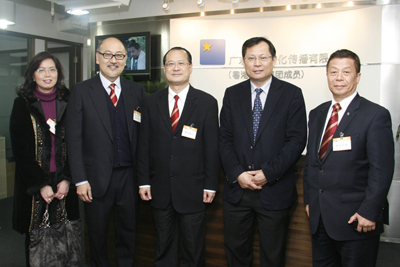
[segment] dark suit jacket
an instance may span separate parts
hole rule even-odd
[[[231,87],[226,90],[220,117],[221,122],[219,139],[220,155],[226,175],[224,190],[224,199],[232,203],[236,203],[240,201],[243,191],[236,179],[242,172],[262,169],[268,181],[261,191],[260,196],[263,206],[269,210],[279,210],[287,208],[297,199],[297,193],[295,185],[295,165],[305,147],[307,131],[305,106],[301,89],[291,84],[273,77],[260,122],[255,144],[253,144],[252,119],[252,106],[250,80],[245,81]]]
[[[382,233],[383,229],[384,216],[387,211],[383,209],[387,202],[386,198],[392,179],[394,168],[394,147],[390,114],[386,109],[361,97],[357,94],[348,107],[338,126],[333,138],[339,137],[340,133],[351,137],[351,150],[343,151],[332,151],[332,141],[326,155],[321,163],[318,152],[328,111],[331,105],[330,101],[322,104],[310,112],[309,121],[309,137],[304,175],[304,194],[305,204],[309,204],[310,221],[312,234],[316,232],[320,216],[322,217],[326,230],[330,237],[336,240],[354,240],[366,238]],[[355,231],[355,225],[348,225],[348,221],[356,212],[364,218],[377,222],[377,230],[367,233],[359,233]]]
[[[72,88],[67,111],[67,145],[73,183],[78,183],[87,180],[90,184],[93,196],[96,197],[102,197],[105,193],[112,175],[113,163],[113,142],[112,131],[107,102],[107,97],[99,76],[98,75],[90,79],[77,84]],[[144,97],[144,90],[143,86],[125,79],[121,78],[121,85],[125,108],[131,145],[132,157],[133,161],[131,166],[136,167],[136,162],[137,142],[139,130],[139,123],[133,120],[133,110],[137,109]]]
[[[164,209],[171,202],[175,210],[181,213],[189,213],[196,212],[206,209],[203,200],[203,189],[218,190],[218,178],[220,167],[218,152],[218,109],[216,99],[208,94],[190,86],[182,113],[175,132],[172,131],[168,102],[168,88],[146,97],[143,105],[142,122],[140,133],[138,155],[138,177],[139,185],[151,185],[151,192],[152,196],[151,205],[158,209]],[[181,136],[183,125],[192,126],[198,130],[195,140]]]

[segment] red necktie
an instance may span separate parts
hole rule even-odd
[[[179,119],[179,111],[177,103],[179,98],[178,95],[176,95],[174,96],[175,100],[175,104],[171,115],[171,123],[173,132],[174,132],[178,123]]]
[[[328,149],[330,143],[337,128],[338,124],[338,113],[341,109],[340,103],[336,103],[333,107],[332,113],[327,125],[321,144],[319,153],[321,162],[323,160]]]
[[[114,105],[115,107],[117,104],[117,97],[115,93],[115,84],[113,83],[111,84],[110,84],[109,88],[111,89],[110,94],[110,98]]]

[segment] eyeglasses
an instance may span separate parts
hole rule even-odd
[[[98,53],[104,57],[106,59],[112,59],[114,56],[116,60],[123,60],[126,56],[125,54],[117,53],[118,54],[113,54],[108,52],[102,53],[98,51],[96,52]]]
[[[48,72],[48,73],[53,74],[57,73],[57,69],[55,68],[51,68],[47,69],[43,68],[40,68],[36,70],[38,74],[41,74],[42,75]]]
[[[180,68],[182,68],[187,65],[191,65],[191,63],[183,62],[184,61],[180,61],[178,62],[167,62],[165,65],[165,67],[170,68],[172,68],[176,66],[176,65]]]
[[[256,61],[257,57],[260,62],[265,62],[270,58],[272,58],[272,56],[261,55],[259,56],[251,56],[243,58],[245,59],[252,63]]]

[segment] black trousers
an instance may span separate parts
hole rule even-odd
[[[175,210],[171,203],[167,208],[162,210],[153,208],[153,214],[155,222],[156,234],[156,244],[155,267],[175,267],[179,266],[184,267],[201,267],[205,266],[205,210],[193,213],[180,213]],[[180,265],[178,264],[179,260],[178,257],[179,235],[180,233],[181,251],[181,258]]]
[[[376,265],[379,243],[379,235],[371,238],[359,240],[337,241],[330,238],[324,226],[322,218],[320,217],[318,228],[316,233],[312,235],[313,267],[320,267],[375,267]]]
[[[285,267],[285,261],[286,239],[289,222],[289,209],[274,211],[266,210],[262,205],[259,195],[259,191],[255,190],[244,190],[242,198],[239,203],[234,204],[224,201],[224,238],[225,250],[229,267],[248,267],[252,265],[253,255],[253,241],[255,222],[257,218],[260,237],[260,266],[263,267]]]
[[[135,185],[132,166],[123,168],[117,168],[113,170],[111,180],[108,188],[104,196],[100,198],[93,198],[92,203],[84,203],[86,221],[88,228],[91,262],[91,266],[95,267],[99,266],[110,267],[111,264],[108,258],[107,239],[110,217],[113,216],[116,237],[115,250],[117,265],[121,267],[126,267],[133,266],[134,260],[136,230],[136,226],[138,210],[138,197],[137,186]]]

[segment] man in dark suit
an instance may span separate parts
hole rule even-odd
[[[276,62],[276,50],[270,41],[262,37],[255,37],[248,40],[243,44],[242,51],[243,61],[246,72],[250,79],[226,89],[220,117],[220,131],[219,142],[220,154],[226,176],[224,191],[224,225],[225,247],[229,266],[252,266],[252,245],[255,218],[257,218],[260,235],[260,244],[261,266],[284,266],[286,239],[289,221],[289,208],[297,198],[297,193],[295,185],[295,165],[304,149],[306,142],[306,117],[304,99],[300,88],[271,76]]]
[[[144,96],[144,90],[143,86],[121,78],[120,75],[124,68],[126,60],[126,50],[122,43],[116,38],[107,38],[101,42],[96,53],[96,62],[100,68],[100,74],[88,80],[77,84],[72,88],[67,113],[67,145],[72,177],[72,181],[77,185],[77,194],[84,203],[89,239],[92,266],[111,266],[107,254],[107,236],[109,220],[112,212],[117,238],[115,249],[118,266],[133,266],[138,202],[138,194],[136,176],[136,162],[137,142],[139,131],[140,115],[137,110]]]
[[[181,257],[180,266],[205,266],[205,213],[206,203],[211,203],[218,188],[218,178],[220,167],[218,152],[218,109],[216,99],[210,95],[194,88],[188,83],[192,69],[192,56],[186,49],[179,47],[174,47],[167,52],[163,59],[165,76],[169,84],[168,88],[146,97],[143,106],[143,112],[138,151],[138,179],[140,187],[139,193],[143,201],[151,201],[156,229],[156,248],[155,267],[178,266],[178,233],[180,227],[181,237]]]
[[[330,56],[326,67],[328,84],[333,97],[332,101],[325,102],[310,112],[309,119],[309,136],[305,169],[304,174],[304,198],[311,225],[313,254],[313,266],[345,266],[362,267],[375,266],[376,262],[380,235],[383,231],[383,223],[387,223],[388,217],[387,195],[391,182],[394,170],[394,147],[390,114],[386,109],[359,96],[356,89],[361,77],[360,68],[360,60],[356,54],[348,50],[343,49],[337,51]]]

